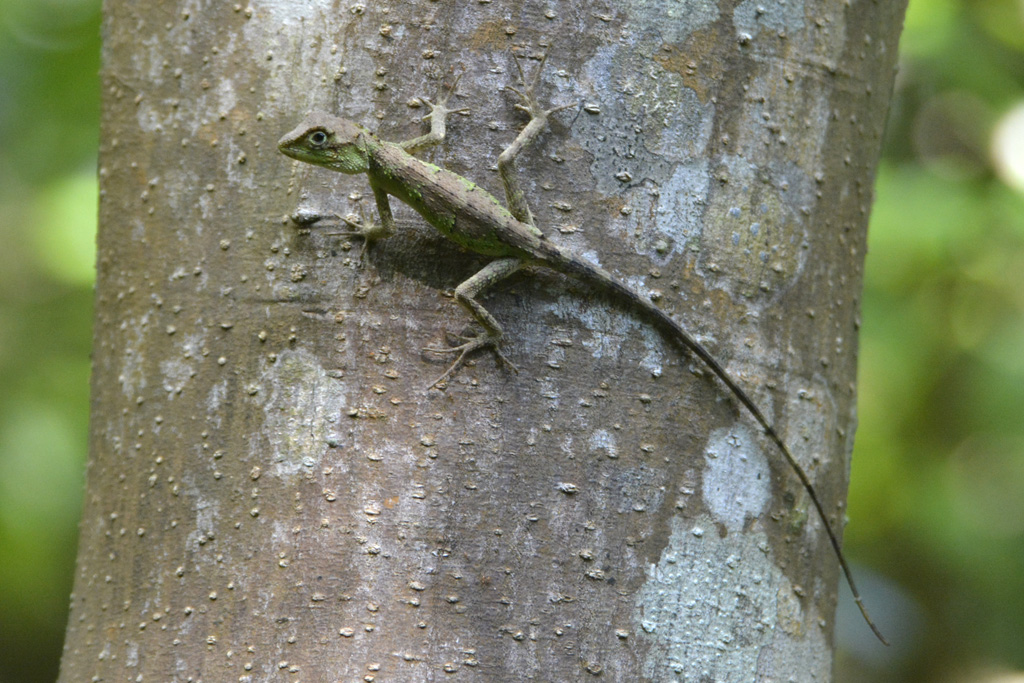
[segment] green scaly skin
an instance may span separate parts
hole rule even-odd
[[[852,574],[811,481],[771,423],[744,390],[733,380],[720,363],[676,321],[654,305],[652,301],[600,268],[551,243],[536,226],[513,168],[516,155],[545,129],[548,116],[562,107],[544,110],[533,95],[537,78],[522,91],[514,90],[524,103],[516,106],[530,114],[531,121],[499,158],[498,164],[509,208],[504,207],[495,197],[466,178],[412,156],[411,152],[440,143],[445,137],[445,118],[454,111],[447,109],[445,100],[430,105],[430,133],[402,143],[385,142],[356,122],[315,112],[279,141],[279,151],[294,159],[348,174],[366,174],[375,197],[381,224],[348,222],[353,234],[370,241],[394,235],[395,227],[388,196],[393,196],[413,208],[430,224],[454,242],[470,250],[495,259],[455,289],[456,299],[486,331],[452,348],[427,348],[433,352],[458,354],[456,361],[431,387],[446,381],[472,352],[488,347],[508,363],[498,348],[503,330],[496,319],[476,299],[483,290],[526,266],[543,266],[595,285],[619,297],[631,307],[647,314],[662,330],[703,361],[756,420],[768,437],[778,448],[809,495],[823,524],[863,618],[881,642],[888,644],[871,619],[856,588]]]

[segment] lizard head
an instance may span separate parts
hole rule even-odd
[[[350,174],[365,173],[368,168],[367,138],[370,134],[365,128],[351,121],[320,113],[312,113],[296,128],[280,139],[278,149],[285,155],[294,159]]]

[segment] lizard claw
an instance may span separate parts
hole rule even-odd
[[[443,119],[450,114],[468,114],[471,110],[468,108],[462,108],[453,110],[447,108],[443,102],[435,104],[424,97],[418,98],[430,107],[431,111],[427,114],[421,117],[421,121],[425,122],[434,118],[435,116]]]
[[[430,121],[430,133],[399,143],[400,148],[411,154],[430,146],[438,144],[444,140],[446,132],[446,117],[452,113],[469,113],[469,108],[451,109],[447,108],[447,102],[454,93],[462,74],[455,78],[454,84],[440,98],[436,103],[425,97],[419,97],[420,102],[429,107],[430,111],[420,121]]]
[[[498,335],[487,334],[479,337],[468,337],[460,336],[459,338],[467,341],[457,346],[441,348],[437,347],[425,347],[422,351],[444,354],[458,354],[457,358],[447,370],[427,387],[428,390],[446,381],[460,368],[465,364],[467,356],[480,349],[490,347],[499,360],[518,373],[518,369],[498,347],[502,336]]]
[[[513,56],[523,86],[522,90],[507,85],[505,89],[514,92],[523,101],[514,105],[516,109],[523,111],[530,115],[532,119],[539,119],[543,121],[550,115],[556,112],[575,106],[577,103],[572,103],[556,106],[546,110],[541,106],[535,94],[536,88],[540,81],[540,77],[547,59],[547,53],[541,59],[540,63],[531,81],[527,81],[518,59]]]
[[[368,248],[373,241],[384,238],[388,236],[384,228],[377,224],[370,222],[364,222],[361,217],[353,214],[342,217],[335,215],[336,218],[347,225],[351,230],[344,231],[324,233],[331,236],[340,236],[360,238],[364,241],[359,253],[359,260],[362,261]]]
[[[328,236],[341,236],[362,238],[364,242],[359,254],[360,261],[362,261],[370,241],[384,236],[381,229],[377,226],[372,224],[368,225],[363,223],[361,218],[353,214],[343,217],[336,213],[324,213],[306,208],[298,208],[290,217],[295,224],[308,230],[312,226],[323,221],[329,223],[342,222],[349,226],[352,230],[333,232],[324,232]]]
[[[425,97],[418,98],[430,108],[430,112],[421,118],[423,122],[431,119],[436,116],[440,116],[442,119],[449,114],[469,114],[470,108],[448,109],[446,105],[451,97],[454,93],[462,77],[463,73],[459,73],[451,87],[442,96],[436,104]]]

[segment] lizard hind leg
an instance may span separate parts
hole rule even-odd
[[[508,360],[499,348],[503,335],[503,331],[499,321],[476,299],[483,290],[514,273],[522,267],[523,262],[516,258],[503,258],[491,262],[456,288],[455,295],[457,302],[465,308],[484,329],[481,335],[465,339],[464,343],[456,346],[443,348],[427,347],[422,350],[433,353],[458,354],[455,361],[441,376],[431,383],[428,389],[440,384],[450,378],[452,374],[462,366],[469,355],[482,348],[491,348],[498,358],[514,370],[518,371],[515,365]]]

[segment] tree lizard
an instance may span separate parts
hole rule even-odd
[[[512,88],[522,102],[515,107],[528,113],[531,120],[498,158],[498,170],[505,190],[507,209],[495,197],[466,178],[414,157],[412,153],[443,141],[446,133],[447,101],[459,82],[436,104],[424,99],[429,108],[430,132],[402,143],[387,143],[358,123],[322,113],[313,113],[278,142],[279,151],[294,159],[348,174],[367,174],[381,223],[358,223],[344,218],[355,234],[369,241],[390,237],[396,232],[388,196],[395,197],[414,209],[431,225],[451,240],[471,251],[493,258],[483,269],[456,287],[455,298],[483,328],[485,333],[450,348],[427,348],[432,352],[457,354],[456,360],[431,387],[447,380],[472,352],[488,347],[507,363],[499,348],[503,334],[501,325],[477,299],[482,291],[527,266],[542,266],[599,287],[615,295],[653,320],[661,329],[705,363],[751,415],[778,448],[808,494],[822,521],[861,615],[881,642],[888,644],[871,619],[863,603],[839,543],[810,480],[772,424],[720,363],[680,325],[650,300],[603,269],[550,242],[537,227],[514,170],[515,157],[545,129],[549,115],[574,104],[544,110],[534,93],[544,61],[530,83],[524,82],[523,91]]]

